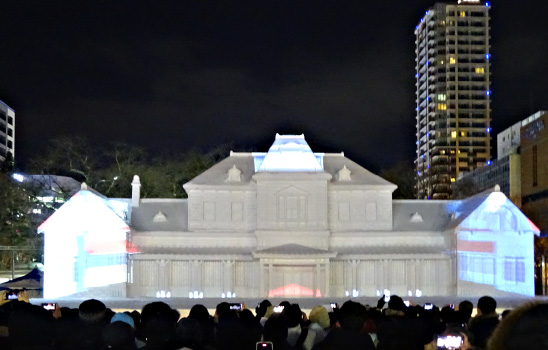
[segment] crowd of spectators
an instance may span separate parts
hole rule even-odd
[[[264,299],[253,312],[242,304],[220,303],[212,316],[204,305],[195,304],[185,318],[165,302],[157,301],[147,304],[139,311],[116,313],[99,300],[92,299],[82,302],[77,310],[56,305],[49,310],[30,303],[22,296],[18,299],[3,303],[0,307],[0,349],[25,350],[101,350],[105,349],[120,350],[150,349],[173,350],[247,350],[259,349],[293,350],[297,349],[314,350],[348,349],[379,350],[480,349],[496,350],[548,349],[548,304],[539,302],[527,304],[501,316],[496,313],[497,302],[489,296],[481,297],[477,303],[477,314],[472,318],[474,306],[469,300],[456,305],[448,305],[441,308],[431,305],[408,305],[399,297],[381,298],[377,305],[371,306],[348,300],[340,306],[332,304],[319,305],[311,309],[308,315],[302,311],[298,304],[285,301],[276,306]]]

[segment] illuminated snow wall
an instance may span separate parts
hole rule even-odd
[[[457,235],[458,295],[503,295],[507,293],[512,293],[530,296],[534,295],[534,234],[538,234],[539,230],[517,207],[500,192],[493,192],[487,196],[483,202],[460,223],[457,229]],[[458,210],[455,215],[460,215]]]
[[[127,279],[127,267],[126,236],[129,229],[126,223],[108,207],[104,199],[88,191],[83,190],[76,194],[45,222],[39,227],[39,231],[44,233],[45,237],[44,256],[44,298],[51,298],[63,297],[76,294],[95,293],[102,296],[125,296],[125,283]]]

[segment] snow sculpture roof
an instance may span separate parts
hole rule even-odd
[[[539,233],[539,229],[501,192],[495,189],[478,194],[463,200],[452,201],[436,200],[393,200],[394,231],[415,231],[419,232],[455,230],[476,231],[511,231]]]
[[[314,154],[304,138],[304,134],[298,135],[282,135],[276,134],[275,141],[266,154],[255,153],[255,167],[257,172],[323,172],[323,154]]]
[[[38,232],[44,232],[49,231],[54,232],[60,227],[72,232],[75,235],[82,230],[93,232],[100,232],[115,229],[113,230],[129,231],[128,224],[120,217],[116,214],[109,205],[108,200],[88,190],[81,190],[74,195],[62,206],[38,227]]]
[[[527,218],[503,193],[499,191],[500,187],[493,190],[488,190],[463,200],[451,202],[448,206],[450,211],[453,213],[452,218],[451,227],[463,230],[477,231],[494,230],[509,230],[523,232],[532,232],[537,235],[541,232],[538,227]]]
[[[167,199],[142,199],[139,207],[132,208],[131,221],[131,226],[134,231],[141,232],[174,231],[188,231],[188,204],[186,199]]]
[[[393,227],[394,231],[412,231],[416,232],[439,231],[445,231],[450,223],[451,214],[448,210],[447,203],[451,201],[435,200],[392,200],[393,214]]]
[[[324,172],[333,176],[332,185],[343,186],[363,185],[374,186],[381,186],[388,190],[394,191],[397,186],[364,168],[360,165],[345,157],[343,153],[313,153],[302,135],[277,135],[274,143],[268,153],[260,152],[247,153],[241,152],[231,152],[229,157],[216,164],[184,185],[185,189],[194,188],[198,186],[208,187],[221,185],[225,186],[245,186],[251,183],[253,175],[257,172],[313,172],[317,173]],[[350,174],[349,180],[339,181],[339,172],[345,167]],[[230,171],[240,170],[240,181],[229,181]],[[288,163],[282,165],[281,160]],[[274,166],[278,166],[278,170],[274,170]]]

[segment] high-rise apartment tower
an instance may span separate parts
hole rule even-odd
[[[477,0],[459,0],[457,4],[437,3],[427,12],[415,29],[416,41],[416,156],[415,164],[417,198],[432,199],[448,199],[451,195],[451,185],[460,173],[470,171],[489,162],[491,145],[490,108],[490,68],[489,3]]]
[[[0,102],[0,162],[6,159],[9,152],[13,160],[14,155],[15,131],[15,115],[14,110],[1,101]]]

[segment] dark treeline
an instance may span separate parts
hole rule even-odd
[[[149,153],[146,149],[123,143],[116,143],[104,145],[93,144],[83,137],[74,136],[52,139],[44,149],[29,160],[24,172],[28,174],[39,174],[68,176],[86,184],[106,196],[113,198],[126,198],[131,196],[131,182],[134,175],[139,175],[142,183],[141,196],[145,198],[186,198],[182,185],[229,155],[230,150],[234,150],[233,143],[223,144],[209,150],[192,149],[180,151],[166,151],[160,154],[156,153]]]

